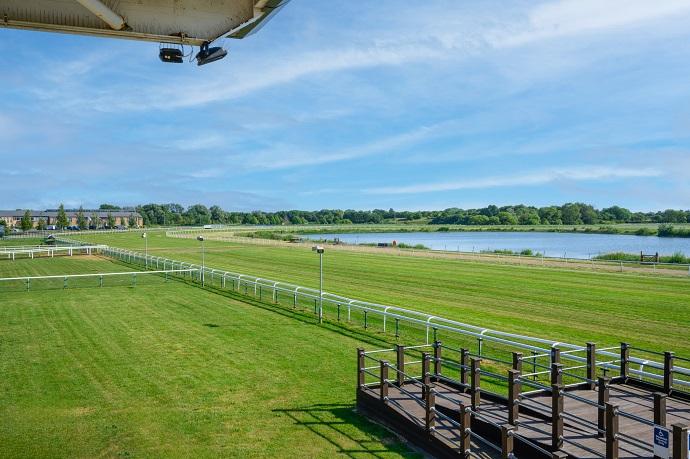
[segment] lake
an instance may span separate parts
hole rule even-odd
[[[331,240],[338,238],[343,242],[351,244],[374,243],[390,243],[394,241],[411,245],[422,244],[430,249],[468,252],[486,250],[511,250],[517,252],[527,249],[544,254],[544,256],[577,258],[586,259],[593,255],[615,252],[638,253],[642,251],[646,254],[672,255],[676,251],[690,257],[690,238],[661,238],[654,236],[533,232],[410,232],[408,233],[337,233],[301,235],[309,239],[326,239]]]

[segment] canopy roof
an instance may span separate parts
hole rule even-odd
[[[233,38],[242,38],[254,31],[289,0],[0,0],[0,27],[4,27],[134,39],[158,42],[197,45],[225,36]]]

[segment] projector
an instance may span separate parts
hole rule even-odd
[[[159,53],[159,57],[162,62],[169,63],[183,63],[183,53],[181,49],[175,48],[161,48]]]
[[[227,55],[227,51],[221,47],[213,47],[209,48],[208,43],[204,43],[206,44],[201,45],[200,50],[195,57],[197,61],[197,65],[200,66],[217,61],[223,59]]]

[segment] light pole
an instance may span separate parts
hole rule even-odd
[[[320,274],[320,280],[319,293],[320,291],[319,300],[319,323],[323,323],[323,261],[324,247],[316,245],[312,247],[312,251],[313,251],[319,254]]]
[[[145,264],[147,270],[148,268],[148,250],[147,233],[145,232],[142,233],[142,238],[144,239],[145,243]]]
[[[202,287],[205,286],[205,277],[204,273],[205,269],[205,262],[204,237],[200,235],[196,239],[201,242],[202,266],[201,264],[201,275]]]

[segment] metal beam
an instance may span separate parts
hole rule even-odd
[[[113,11],[99,0],[75,0],[80,4],[102,20],[104,22],[110,26],[113,30],[122,30],[128,27],[127,26],[123,18],[118,14]]]

